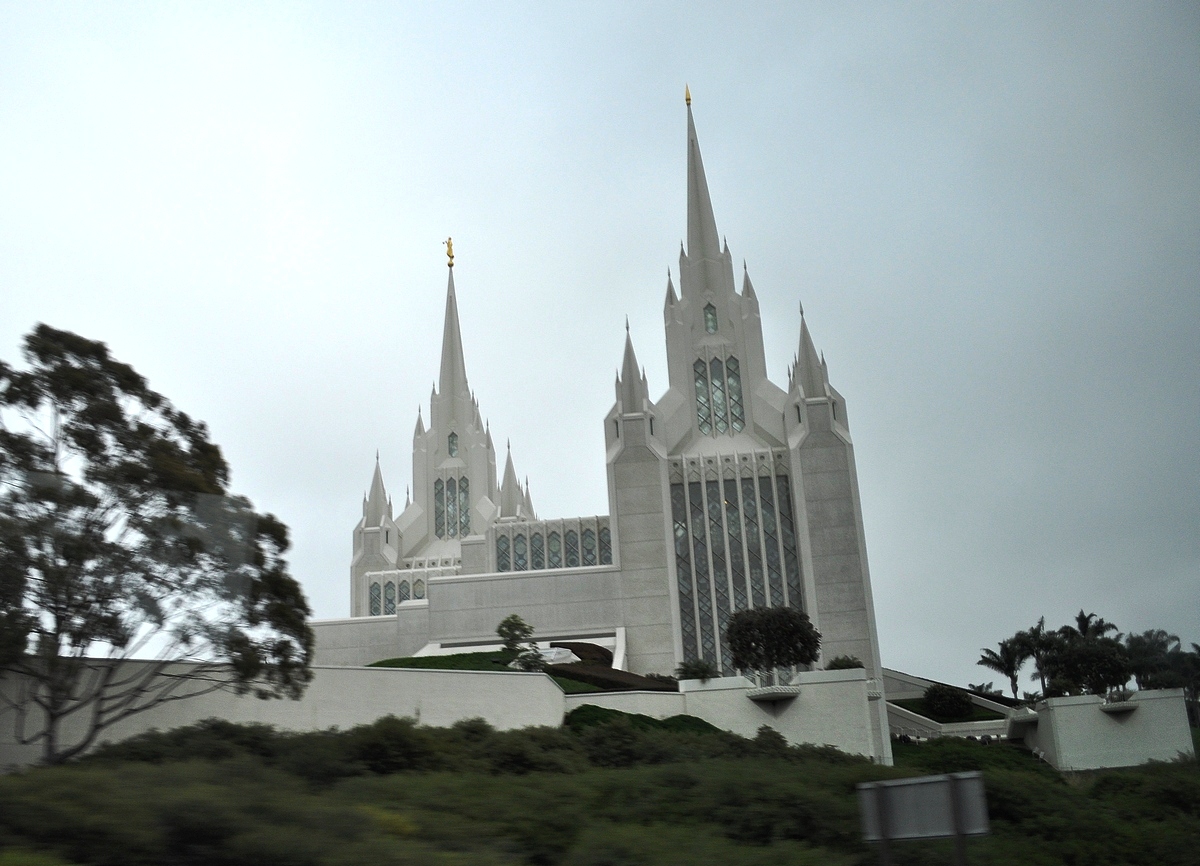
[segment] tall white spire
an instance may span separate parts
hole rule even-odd
[[[645,405],[648,400],[648,393],[646,389],[644,379],[640,374],[639,366],[627,324],[627,334],[617,396],[624,414],[640,413],[645,411]]]
[[[507,457],[500,490],[500,517],[518,517],[523,509],[524,501],[524,495],[516,475],[511,453],[511,445],[507,450]]]
[[[364,525],[370,527],[382,525],[385,515],[390,520],[392,516],[390,503],[388,499],[377,454],[375,467],[369,491],[364,500]]]
[[[802,310],[801,315],[801,330],[798,354],[793,373],[794,385],[798,385],[806,398],[827,397],[826,382],[826,374],[822,361],[819,357],[808,329]]]
[[[438,386],[439,394],[443,399],[461,395],[469,398],[470,394],[465,371],[465,364],[459,322],[452,266],[450,267],[448,280],[440,374]]]
[[[687,102],[688,142],[687,181],[688,213],[687,254],[690,259],[716,259],[720,254],[720,242],[700,151],[689,98]]]

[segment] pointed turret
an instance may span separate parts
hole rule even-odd
[[[743,299],[750,299],[757,300],[750,277],[748,273],[748,267],[744,261],[744,273],[742,295]]]
[[[688,211],[687,255],[693,259],[716,259],[720,252],[719,239],[693,118],[690,100],[687,105],[688,139],[687,185]]]
[[[470,393],[465,371],[465,365],[458,314],[452,266],[449,271],[440,372],[438,390],[443,398],[461,395],[469,397]]]
[[[515,473],[511,452],[511,447],[509,445],[500,493],[500,518],[515,518],[519,516],[522,509],[524,496],[520,488],[520,484]]]
[[[425,429],[423,420],[421,407],[419,405],[418,412],[418,417],[414,433],[414,438],[422,435],[425,433]]]
[[[801,330],[798,357],[795,367],[794,382],[798,384],[806,398],[827,397],[825,371],[810,334],[802,310],[801,315]]]
[[[392,519],[391,509],[382,476],[378,454],[369,491],[364,501],[364,525],[368,527],[374,527],[382,525],[385,515],[388,520]]]
[[[664,310],[675,306],[678,302],[673,283],[670,269],[668,267],[668,282]]]
[[[524,517],[527,519],[536,519],[536,515],[533,508],[532,503],[528,475],[525,480],[523,501],[524,511]]]
[[[631,414],[644,412],[648,398],[648,393],[643,379],[639,373],[640,369],[632,343],[631,337],[627,324],[627,335],[621,372],[619,378],[618,396],[623,414]]]

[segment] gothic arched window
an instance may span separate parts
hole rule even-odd
[[[544,545],[543,535],[539,533],[534,533],[531,537],[530,543],[531,553],[531,569],[538,570],[545,568]]]
[[[596,565],[597,560],[596,555],[596,538],[595,533],[592,529],[588,528],[583,530],[582,535],[582,564],[586,566]]]
[[[507,536],[502,535],[497,537],[496,542],[496,548],[497,570],[501,572],[505,572],[510,570],[510,542]]]
[[[410,600],[410,593],[409,584],[407,580],[401,580],[398,586],[398,601],[402,602]]]
[[[459,518],[460,534],[463,538],[470,534],[471,525],[470,514],[469,482],[467,477],[464,476],[459,479]]]
[[[445,482],[446,500],[446,526],[448,534],[452,537],[458,535],[458,500],[456,482],[455,478],[450,478]]]
[[[607,565],[612,563],[612,556],[611,533],[608,527],[601,527],[599,534],[599,547],[600,563]]]
[[[448,435],[447,444],[448,455],[451,457],[458,457],[458,438],[457,433],[452,432]]]
[[[369,596],[369,612],[371,616],[379,616],[381,613],[381,588],[379,583],[375,582],[370,585]]]
[[[736,357],[730,355],[726,360],[727,392],[731,425],[735,433],[744,429],[745,421],[745,416],[740,375],[740,366]]]
[[[711,412],[709,398],[709,391],[706,364],[701,360],[696,360],[693,366],[696,406],[698,426],[701,433],[707,435],[712,432],[711,420]]]
[[[707,333],[712,334],[717,333],[718,325],[716,311],[715,307],[710,303],[705,306],[703,312],[704,313],[705,327]]]
[[[562,559],[562,551],[561,538],[558,532],[551,532],[548,536],[548,568],[561,568],[563,564]]]
[[[383,602],[383,611],[384,615],[393,615],[396,611],[396,588],[393,582],[389,581],[384,585]]]
[[[416,599],[425,599],[425,582],[421,579],[417,579],[413,585],[413,597]]]
[[[714,425],[718,434],[723,434],[728,430],[727,407],[725,392],[725,379],[722,361],[715,357],[710,363],[711,379],[712,405],[714,420]]]
[[[513,546],[513,558],[514,570],[519,571],[527,570],[528,563],[527,558],[527,544],[525,535],[519,534],[514,537]]]
[[[445,537],[445,507],[444,484],[442,480],[438,479],[434,484],[435,535],[440,538]]]

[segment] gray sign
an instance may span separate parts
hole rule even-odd
[[[979,771],[865,783],[857,785],[864,839],[868,841],[890,841],[985,835],[989,832],[987,809],[982,775]]]

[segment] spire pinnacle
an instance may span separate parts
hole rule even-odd
[[[685,104],[690,107],[692,100],[690,92],[690,88],[685,82]]]
[[[706,259],[716,259],[720,254],[720,244],[691,108],[689,103],[687,112],[688,120],[687,198],[688,206],[687,253],[689,258]]]
[[[437,389],[442,398],[459,394],[469,396],[470,390],[467,381],[457,306],[453,271],[451,266],[448,280],[440,374]]]
[[[644,386],[644,378],[638,374],[640,367],[633,346],[631,336],[627,329],[623,361],[619,378],[620,384],[618,395],[622,405],[622,410],[624,414],[639,413],[643,411],[648,394]]]

